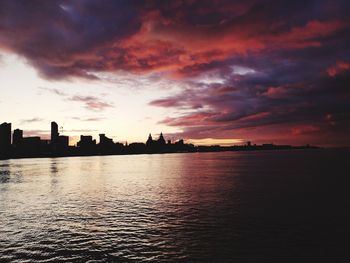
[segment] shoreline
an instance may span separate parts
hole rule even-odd
[[[191,153],[202,153],[225,152],[248,152],[275,151],[298,150],[305,150],[328,149],[333,149],[331,148],[327,148],[312,146],[298,146],[267,148],[262,147],[258,148],[242,148],[245,146],[232,146],[227,149],[223,147],[219,150],[201,149],[190,151],[175,151],[153,152],[133,152],[111,153],[90,153],[92,154],[85,153],[63,154],[54,155],[54,154],[41,155],[31,156],[17,156],[5,158],[0,157],[0,161],[12,160],[21,159],[34,159],[41,158],[39,159],[50,158],[58,158],[81,157],[113,156],[136,155],[143,155],[166,154]],[[200,147],[217,147],[215,146],[197,146]],[[241,147],[236,149],[232,149],[232,147]]]

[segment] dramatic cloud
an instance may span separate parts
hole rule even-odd
[[[155,76],[177,82],[182,89],[176,94],[155,98],[148,103],[151,107],[165,108],[170,116],[158,122],[181,129],[181,135],[191,139],[219,138],[223,139],[240,138],[264,141],[276,140],[282,142],[314,143],[327,145],[350,144],[348,133],[350,129],[350,21],[349,16],[350,4],[347,0],[291,1],[253,0],[239,1],[225,0],[123,1],[98,1],[94,0],[78,1],[59,0],[45,1],[0,1],[0,48],[5,52],[14,52],[24,57],[44,77],[51,80],[82,78],[93,80],[106,80],[107,74],[128,74],[151,79]],[[94,96],[82,95],[67,95],[65,91],[50,89],[51,93],[82,104],[88,109],[98,111],[113,107],[111,103]],[[330,138],[337,138],[333,143]]]
[[[151,105],[162,107],[172,107],[178,110],[184,109],[181,114],[164,119],[160,122],[171,126],[182,127],[184,137],[200,139],[208,138],[214,135],[224,138],[238,137],[238,133],[245,138],[251,138],[265,142],[269,137],[272,142],[279,138],[281,142],[293,142],[297,141],[317,143],[321,137],[326,136],[325,141],[333,136],[342,135],[344,143],[349,143],[346,134],[350,129],[350,94],[348,88],[350,81],[350,74],[341,74],[330,77],[324,74],[318,73],[311,75],[307,80],[303,78],[302,67],[298,73],[295,68],[292,74],[285,73],[279,76],[279,72],[284,71],[283,66],[275,67],[271,66],[267,71],[258,70],[252,75],[237,78],[234,73],[221,84],[199,84],[190,91],[186,90],[174,96],[152,101]],[[187,109],[195,109],[198,104],[205,105],[201,109],[189,111]],[[263,133],[268,130],[268,134]],[[338,136],[337,140],[341,140]]]
[[[166,4],[162,1],[103,1],[66,1],[62,0],[44,1],[2,1],[0,5],[0,42],[3,49],[10,50],[22,55],[47,78],[64,78],[74,76],[96,79],[96,76],[91,72],[110,71],[122,69],[135,72],[166,71],[176,76],[186,73],[192,74],[188,69],[205,66],[218,61],[224,61],[232,56],[279,49],[300,49],[321,47],[330,38],[348,31],[349,23],[347,16],[348,4],[344,1],[324,1],[296,1],[292,3],[284,1],[245,1],[245,3],[232,3],[232,1],[174,1]]]

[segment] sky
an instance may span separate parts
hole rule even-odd
[[[144,142],[150,132],[156,138],[162,131],[166,138],[174,140],[182,138],[196,144],[210,144],[233,145],[247,142],[301,145],[308,144],[323,146],[350,146],[350,4],[348,0],[287,1],[255,0],[236,1],[230,0],[133,0],[64,0],[36,1],[2,0],[0,7],[0,122],[12,122],[12,128],[23,128],[25,136],[49,137],[51,120],[58,122],[61,134],[70,135],[70,144],[76,144],[80,134],[97,136],[101,132],[119,142]]]

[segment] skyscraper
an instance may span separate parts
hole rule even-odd
[[[53,145],[57,144],[59,135],[58,130],[58,124],[55,122],[51,122],[51,144]]]
[[[11,147],[11,123],[5,123],[7,122],[0,124],[0,156],[6,156],[9,154]]]

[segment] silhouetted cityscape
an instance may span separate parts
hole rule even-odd
[[[23,137],[23,130],[17,129],[12,132],[12,124],[5,122],[0,125],[0,159],[34,157],[52,157],[75,156],[104,155],[133,154],[171,153],[182,152],[204,152],[227,151],[264,150],[293,149],[316,148],[318,147],[308,145],[300,146],[265,144],[260,145],[252,144],[248,141],[245,145],[225,146],[216,145],[208,146],[197,146],[185,143],[183,139],[178,140],[174,142],[170,140],[166,141],[162,133],[156,141],[150,133],[146,143],[135,142],[130,144],[126,143],[115,142],[104,134],[99,134],[99,143],[92,136],[81,135],[76,146],[69,146],[69,136],[61,135],[58,130],[59,125],[55,122],[51,122],[51,134],[50,139],[43,139],[39,136]]]

